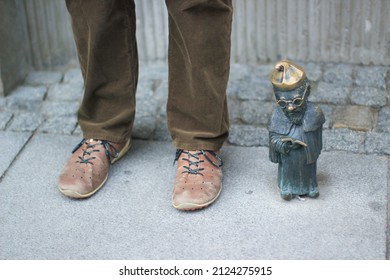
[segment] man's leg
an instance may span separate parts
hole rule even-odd
[[[228,117],[226,91],[229,73],[232,14],[232,0],[188,0],[184,1],[166,0],[169,16],[169,98],[167,108],[168,124],[174,143],[178,149],[178,169],[173,194],[173,204],[177,209],[186,210],[192,210],[205,207],[212,203],[218,196],[221,190],[222,171],[220,167],[222,163],[219,157],[219,151],[228,135]]]
[[[138,62],[135,32],[135,9],[133,1],[113,0],[66,0],[67,6],[72,19],[72,26],[78,52],[79,60],[85,83],[85,94],[79,112],[79,122],[85,138],[103,139],[115,142],[122,142],[130,138],[135,109],[135,93],[138,75]]]
[[[85,93],[77,116],[85,139],[75,150],[72,156],[68,161],[60,177],[59,187],[61,192],[66,195],[77,198],[89,197],[102,187],[107,179],[110,164],[123,155],[128,150],[135,111],[135,96],[138,74],[138,62],[135,32],[135,10],[134,1],[112,0],[66,0],[67,7],[72,19],[72,25],[80,63],[85,85]]]

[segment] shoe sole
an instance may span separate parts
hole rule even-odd
[[[107,175],[101,184],[93,191],[89,193],[85,194],[81,194],[75,191],[71,190],[64,190],[59,187],[61,186],[58,187],[60,192],[64,195],[71,198],[80,199],[87,198],[91,196],[101,189],[108,179],[108,173]],[[128,152],[132,145],[132,142],[130,138],[124,147],[119,153],[117,157],[112,160],[111,164],[113,164],[119,160]]]
[[[111,163],[112,164],[113,164],[119,160],[128,152],[132,145],[132,142],[130,138],[122,150],[119,152],[118,157],[114,158]]]
[[[172,202],[172,206],[178,210],[185,211],[191,211],[200,210],[212,204],[219,196],[222,190],[222,184],[221,182],[221,187],[219,191],[215,197],[210,201],[204,204],[187,203],[183,203],[178,205],[174,205]]]
[[[99,186],[93,191],[89,193],[85,194],[81,194],[75,191],[71,190],[63,190],[59,188],[60,192],[66,196],[71,198],[80,199],[87,198],[93,195],[94,194],[103,187],[103,186],[106,182],[108,178],[108,174],[105,179],[103,181],[100,186]]]

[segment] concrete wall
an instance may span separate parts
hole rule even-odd
[[[23,80],[27,72],[31,70],[29,41],[23,0],[1,0],[0,3],[0,79],[0,96],[1,96]]]
[[[281,57],[288,57],[305,61],[324,61],[386,65],[390,65],[390,0],[250,0],[242,1],[236,0],[234,30],[235,38],[233,48],[234,61],[245,62],[275,60]]]
[[[232,62],[259,63],[267,61],[274,61],[280,58],[288,57],[295,60],[310,61],[322,61],[386,65],[390,65],[390,0],[234,0],[234,19],[232,53]],[[74,45],[70,29],[69,20],[63,0],[25,0],[30,31],[34,63],[35,68],[46,68],[66,60],[70,57],[75,57]],[[137,33],[141,60],[147,61],[166,60],[168,31],[167,22],[167,14],[164,1],[160,0],[136,0],[138,20]]]
[[[4,95],[4,87],[2,79],[1,70],[1,60],[0,63],[0,97]]]
[[[32,54],[32,63],[35,69],[52,69],[59,65],[62,65],[68,63],[70,59],[76,59],[76,54],[69,16],[65,4],[65,0],[24,0],[26,11],[27,22],[30,38],[30,46]]]
[[[232,40],[232,62],[255,64],[285,58],[303,61],[356,63],[382,65],[390,65],[390,0],[234,0],[234,16]],[[76,54],[69,17],[63,0],[1,0],[0,5],[0,32],[9,31],[6,37],[10,39],[1,42],[0,48],[3,82],[6,91],[12,83],[9,73],[20,71],[21,65],[27,65],[30,52],[33,69],[51,69],[66,63],[72,59],[76,60]],[[168,31],[166,6],[163,0],[136,0],[137,18],[137,34],[140,59],[144,61],[166,60]],[[29,41],[25,41],[27,29]],[[11,64],[13,71],[9,71]]]

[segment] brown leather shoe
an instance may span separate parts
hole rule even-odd
[[[201,209],[210,205],[217,199],[222,189],[222,172],[221,167],[223,163],[218,153],[213,151],[199,150],[201,151],[192,151],[177,149],[175,161],[178,161],[177,171],[175,179],[172,197],[172,205],[179,210],[194,210]]]
[[[116,143],[100,140],[91,139],[87,140],[83,139],[75,148],[72,152],[73,154],[68,160],[60,176],[58,185],[60,192],[69,197],[76,198],[85,198],[89,197],[98,191],[104,184],[108,180],[109,166],[120,159],[129,149],[131,145],[131,139],[124,143]]]

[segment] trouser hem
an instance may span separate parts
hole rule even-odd
[[[191,143],[185,142],[178,140],[174,140],[173,142],[175,146],[177,149],[190,150],[208,150],[217,151],[221,149],[223,145],[223,143],[212,143],[203,141],[195,143]]]
[[[127,141],[127,140],[131,138],[130,136],[124,137],[118,137],[110,135],[100,134],[88,133],[84,133],[83,136],[86,139],[91,139],[104,140],[116,143],[123,143]]]

